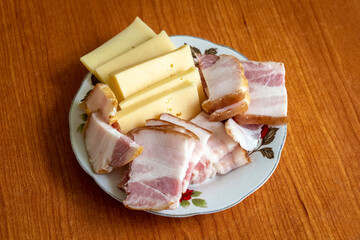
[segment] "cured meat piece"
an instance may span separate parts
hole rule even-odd
[[[245,92],[245,97],[241,100],[235,103],[220,109],[215,110],[215,111],[210,114],[209,119],[212,121],[222,121],[230,118],[238,114],[239,110],[247,108],[250,102],[250,96],[248,92],[246,94]]]
[[[197,146],[195,146],[191,157],[190,158],[186,173],[182,183],[182,192],[185,193],[187,189],[190,182],[192,170],[193,169],[195,164],[194,163],[195,161],[198,162],[200,157],[202,153]],[[165,128],[172,129],[179,131],[177,128],[183,128],[183,130],[180,130],[182,133],[185,128],[184,128],[178,125],[173,124],[170,122],[162,120],[156,119],[150,119],[146,121],[146,126],[152,126],[161,127]],[[195,134],[196,138],[199,138],[196,136]]]
[[[132,162],[129,177],[126,188],[126,192],[127,196],[124,202],[125,206],[132,209],[143,210],[154,210],[173,209],[177,207],[182,193],[182,184],[194,147],[196,143],[196,139],[186,134],[171,129],[152,127],[141,127],[132,130],[127,134],[144,147],[144,151]]]
[[[197,57],[201,71],[206,83],[206,87],[209,99],[203,102],[202,106],[205,111],[209,113],[212,113],[218,109],[227,108],[226,110],[220,111],[212,117],[213,120],[218,121],[226,119],[240,113],[244,113],[248,108],[248,103],[250,99],[249,94],[248,82],[244,74],[240,61],[233,56],[227,55],[220,55],[219,57],[214,55],[203,55],[199,54]],[[243,102],[241,104],[233,105],[241,101]]]
[[[285,69],[283,63],[271,62],[242,61],[242,65],[244,69],[245,75],[249,82],[249,89],[251,98],[251,102],[248,109],[245,113],[234,116],[234,120],[240,125],[249,124],[268,124],[272,125],[283,124],[287,122],[287,92],[285,86]]]
[[[210,162],[204,160],[210,158],[205,156],[209,151],[205,148],[209,139],[212,134],[212,132],[201,127],[189,121],[184,120],[167,113],[160,114],[160,119],[164,121],[164,120],[183,127],[192,132],[199,138],[199,142],[197,142],[187,170],[186,173],[183,184],[183,191],[186,191],[187,187],[192,179],[193,179],[192,183],[196,183],[201,182],[201,178],[206,178],[206,176],[212,177],[216,171],[209,172],[211,173],[206,173],[206,171],[211,171],[211,166],[206,166],[206,164],[210,164]],[[197,168],[195,168],[198,164],[202,158],[202,161]]]
[[[164,113],[160,115],[160,120],[166,121],[183,127],[192,132],[199,137],[199,143],[203,146],[205,146],[212,133],[212,132],[206,129],[201,127],[193,122],[184,120],[167,113]]]
[[[199,126],[212,132],[213,133],[209,139],[207,143],[207,144],[211,149],[211,150],[218,160],[220,159],[228,153],[232,151],[238,143],[236,142],[226,133],[224,124],[222,122],[218,122],[210,121],[209,119],[209,115],[204,112],[201,112],[200,114],[190,121],[192,122]]]
[[[82,108],[84,108],[88,115],[89,114],[93,112],[101,111],[100,112],[102,116],[110,125],[117,121],[115,115],[117,111],[118,102],[114,94],[107,84],[98,83],[94,88],[89,94],[81,105]]]
[[[100,112],[89,114],[88,120],[84,129],[84,136],[86,148],[89,156],[89,160],[95,173],[106,173],[111,172],[113,168],[122,166],[130,162],[141,153],[143,148],[128,137],[124,135],[106,123],[101,117]]]
[[[262,125],[253,124],[251,125],[243,125],[241,126],[237,124],[234,120],[230,118],[225,124],[225,129],[228,135],[232,137],[234,141],[238,142],[242,148],[243,148],[248,151],[252,151],[256,148],[261,137],[261,129]]]
[[[191,181],[192,184],[204,182],[203,181],[214,176],[216,172],[213,165],[230,152],[234,150],[238,143],[234,141],[231,137],[227,135],[224,124],[221,122],[214,122],[209,120],[209,114],[203,112],[190,121],[194,123],[203,128],[207,129],[213,133],[210,137],[204,149],[204,153],[199,162],[195,167],[193,171],[193,175]]]
[[[124,190],[126,189],[127,183],[129,179],[130,170],[131,166],[131,161],[128,165],[128,169],[125,172],[118,185],[118,187]]]
[[[158,119],[149,119],[147,120],[146,121],[146,126],[148,126],[153,128],[166,129],[164,130],[168,129],[180,132],[185,134],[193,138],[197,141],[199,141],[199,139],[197,135],[183,127],[172,123],[170,122]]]
[[[221,159],[213,165],[215,166],[216,172],[223,175],[231,171],[232,170],[242,166],[250,162],[251,161],[248,155],[247,151],[246,151],[238,145],[234,150],[226,155]]]
[[[216,174],[216,169],[214,168],[213,163],[217,162],[218,160],[209,147],[209,146],[206,145],[203,149],[203,151],[199,161],[194,167],[192,171],[190,182],[192,184],[198,184],[203,182],[208,179],[213,178]]]
[[[183,178],[182,189],[182,193],[186,192],[187,189],[190,182],[191,177],[194,166],[198,163],[200,158],[202,154],[203,147],[202,146],[198,141],[195,146],[192,154],[190,158],[189,162],[184,179]],[[154,126],[167,129],[171,129],[182,132],[187,134],[191,133],[190,135],[198,140],[199,138],[198,136],[185,128],[179,125],[176,125],[170,122],[164,120],[158,119],[150,119],[146,121],[146,126]]]

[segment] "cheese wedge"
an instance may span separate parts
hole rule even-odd
[[[125,69],[111,76],[110,84],[119,102],[140,91],[162,80],[182,71],[185,71],[194,65],[194,62],[191,53],[190,47],[187,45],[183,45],[176,50],[133,66]]]
[[[121,32],[111,39],[106,42],[102,45],[91,52],[87,54],[80,58],[80,60],[87,69],[93,74],[98,77],[95,71],[95,68],[114,58],[127,51],[156,36],[155,32],[149,27],[139,18],[137,17],[134,22]]]
[[[125,68],[130,66],[161,55],[167,53],[176,49],[175,45],[172,42],[164,30],[161,33],[147,41],[134,48],[95,68],[96,73],[99,77],[101,81],[106,83],[109,82],[110,74],[116,73]]]
[[[194,83],[197,87],[200,103],[205,99],[205,95],[203,89],[198,69],[196,67],[192,67],[185,71],[186,72],[181,72],[169,78],[163,80],[154,84],[149,87],[142,90],[134,94],[122,101],[119,105],[122,110],[144,100],[150,97],[161,93],[167,90],[178,86],[182,84],[187,81]]]
[[[144,126],[147,119],[158,118],[161,113],[170,113],[183,119],[188,120],[193,118],[201,112],[200,102],[199,102],[197,86],[189,81],[186,81],[174,88],[166,90],[163,92],[145,99],[117,112],[116,117],[121,129],[121,132],[126,133],[132,129],[137,127]]]

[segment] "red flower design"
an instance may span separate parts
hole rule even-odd
[[[262,128],[261,135],[261,139],[263,139],[266,135],[268,131],[269,127],[268,129],[268,125],[263,125]]]
[[[191,190],[187,189],[185,193],[183,193],[181,198],[180,201],[181,202],[184,200],[190,200],[191,198],[192,193],[193,195],[194,190]]]

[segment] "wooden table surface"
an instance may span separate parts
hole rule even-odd
[[[358,0],[340,1],[282,0],[230,1],[158,1],[106,1],[2,0],[0,4],[0,68],[1,74],[0,173],[0,239],[241,239],[360,239],[359,176],[360,168],[360,102],[360,4]],[[252,60],[285,62],[286,82],[289,100],[288,111],[290,119],[286,141],[278,167],[273,175],[264,186],[233,208],[218,213],[179,219],[156,216],[148,213],[128,210],[123,205],[106,194],[80,167],[70,145],[68,114],[71,102],[87,71],[78,59],[119,32],[133,21],[137,15],[157,32],[163,29],[170,35],[180,34],[196,36],[234,48]]]

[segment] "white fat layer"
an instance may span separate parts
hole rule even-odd
[[[251,101],[248,110],[245,114],[254,115],[263,115],[277,117],[282,117],[287,116],[287,92],[285,86],[274,87],[270,87],[255,83],[251,87],[250,95]]]
[[[109,114],[110,117],[115,117],[117,112],[117,108],[115,107],[114,106],[112,110]]]
[[[150,181],[158,178],[167,177],[176,179],[180,181],[184,178],[185,174],[184,167],[174,166],[167,166],[161,163],[162,162],[157,162],[158,159],[150,158],[141,158],[137,157],[133,162],[132,165],[132,169],[135,169],[139,164],[144,165],[146,166],[146,170],[138,172],[134,172],[134,171],[130,173],[130,178],[129,182],[135,182]]]
[[[135,141],[144,147],[143,153],[138,156],[132,163],[132,169],[129,182],[151,181],[157,178],[166,177],[178,179],[181,183],[184,178],[186,171],[196,143],[193,139],[185,138],[185,141],[181,136],[177,136],[173,134],[166,134],[156,131],[149,131],[139,134],[134,134]],[[136,170],[142,170],[140,172],[136,172]],[[148,135],[152,135],[150,139]],[[153,134],[148,133],[153,132]],[[139,169],[137,167],[140,165]],[[146,169],[143,167],[146,166]]]
[[[94,113],[96,114],[91,114],[88,126],[86,130],[86,135],[85,142],[88,153],[90,157],[90,162],[92,165],[95,172],[99,172],[101,170],[110,171],[113,169],[110,165],[112,155],[118,140],[123,135],[117,131],[110,126],[99,118],[98,113]]]
[[[225,124],[225,130],[226,128],[228,134],[233,138],[233,140],[239,143],[241,147],[248,151],[254,150],[257,146],[260,139],[256,136],[256,138],[253,136],[258,135],[259,131],[259,129],[261,130],[261,128],[258,129],[252,130],[245,127],[243,127],[237,124],[234,120],[230,118]]]
[[[285,70],[284,65],[283,63],[275,62],[264,62],[246,61],[241,61],[242,64],[246,75],[247,72],[260,72],[264,74],[258,76],[260,77],[268,76],[278,74],[285,76]]]
[[[245,150],[238,146],[235,150],[229,153],[221,159],[216,163],[214,165],[215,168],[218,174],[225,174],[231,171],[232,170],[242,166],[248,163],[249,161],[247,157],[246,158]]]
[[[116,113],[116,107],[114,107],[114,103],[115,99],[113,99],[106,97],[106,94],[105,94],[103,89],[98,87],[95,87],[93,91],[86,100],[86,104],[90,112],[95,112],[99,110],[101,111],[102,116],[105,121],[108,121],[110,117],[114,117]],[[103,86],[103,88],[109,88],[107,86]]]
[[[250,102],[248,98],[243,98],[242,100],[230,105],[220,109],[217,110],[213,113],[219,113],[227,111],[242,105],[245,104],[249,105],[249,101]]]
[[[191,180],[193,184],[202,182],[204,180],[211,178],[216,175],[216,170],[214,166],[218,161],[240,145],[227,135],[224,124],[221,122],[217,122],[209,121],[208,114],[202,112],[195,118],[190,121],[214,133],[212,135],[209,139],[205,148],[204,147],[204,152],[200,160],[199,164],[205,164],[206,162],[210,162],[210,166],[207,168],[205,168],[203,172],[193,171],[193,176]]]
[[[209,145],[214,148],[212,152],[216,152],[222,149],[220,152],[226,152],[232,151],[237,144],[231,137],[227,135],[224,124],[221,122],[212,121],[208,120],[208,115],[204,113],[202,113],[192,120],[191,121],[200,126],[212,132],[213,132],[213,134],[208,141],[208,145]],[[218,157],[223,157],[222,154]]]
[[[181,134],[171,133],[167,133],[150,129],[143,129],[138,132],[133,133],[135,140],[139,145],[144,146],[148,144],[151,144],[156,143],[157,146],[161,146],[169,148],[176,150],[179,149],[180,152],[183,148],[183,144],[190,140],[188,136]]]
[[[156,189],[150,187],[142,183],[139,184],[141,184],[146,188],[147,188],[154,193],[162,195],[165,199],[165,201],[159,201],[159,199],[154,198],[152,193],[150,191],[150,194],[133,197],[131,197],[131,201],[129,198],[125,199],[124,204],[130,206],[135,209],[143,209],[147,207],[147,206],[151,206],[152,209],[157,210],[161,210],[165,208],[175,205],[177,208],[180,196],[172,196],[172,197],[164,195],[163,193]],[[144,205],[145,202],[145,207]]]
[[[278,117],[282,117],[287,116],[287,94],[285,86],[285,69],[283,63],[271,62],[262,62],[246,61],[242,61],[243,69],[244,67],[245,74],[248,78],[249,83],[251,100],[248,111],[244,114],[253,115],[267,116]],[[272,86],[271,82],[274,81],[274,76],[282,77],[282,86]],[[255,82],[259,79],[263,79],[261,83]],[[262,82],[265,80],[267,82]]]
[[[224,57],[220,57],[218,61],[210,67],[205,69],[203,73],[209,91],[210,99],[217,99],[229,94],[235,93],[241,90],[243,83],[243,79],[239,77],[241,70],[239,64],[234,63],[232,58],[226,57],[222,56]]]
[[[160,119],[164,120],[183,127],[192,132],[199,137],[199,140],[202,146],[204,146],[207,144],[206,143],[211,135],[212,134],[207,131],[206,131],[200,127],[198,127],[195,123],[195,125],[184,120],[178,118],[169,114],[161,114]]]
[[[191,160],[190,161],[196,165],[200,159],[201,155],[202,157],[204,146],[202,146],[198,141],[195,145],[191,158]]]
[[[207,162],[209,166],[202,171],[200,173],[197,168],[198,167],[195,167],[192,173],[192,177],[190,182],[193,184],[197,184],[202,182],[207,179],[212,178],[216,175],[216,170],[213,165],[213,163],[217,162],[218,158],[213,154],[209,147],[206,146],[198,164],[206,166]]]

